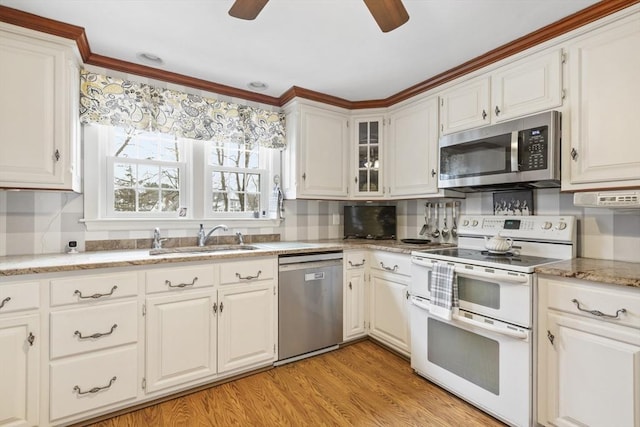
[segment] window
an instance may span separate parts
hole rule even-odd
[[[198,220],[219,218],[230,219],[264,218],[269,209],[269,183],[273,174],[277,174],[279,169],[277,150],[265,148],[238,138],[223,142],[203,141],[176,137],[172,135],[120,128],[103,125],[85,125],[85,189],[94,188],[99,190],[85,195],[87,219],[105,220],[120,219],[189,219]]]
[[[211,197],[209,205],[209,214],[213,216],[217,213],[233,213],[245,216],[249,214],[255,217],[255,211],[259,213],[267,208],[262,196],[266,179],[267,172],[261,162],[261,150],[259,146],[242,141],[237,142],[211,143],[209,150],[207,172],[210,184],[209,193]]]
[[[189,170],[185,161],[185,142],[171,135],[118,128],[113,128],[109,134],[109,146],[106,158],[108,176],[107,183],[107,216],[175,216],[181,206],[186,204],[185,194],[186,176]]]

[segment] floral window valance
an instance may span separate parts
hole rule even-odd
[[[284,114],[218,100],[105,76],[83,70],[81,74],[80,103],[80,118],[82,123],[93,123],[165,133],[187,138],[220,142],[232,139],[244,139],[247,143],[258,144],[264,147],[282,149],[286,148]]]

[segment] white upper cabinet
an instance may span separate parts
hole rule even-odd
[[[492,120],[497,122],[546,110],[562,105],[562,50],[557,50],[536,58],[526,58],[509,65],[503,66],[491,75],[491,82]]]
[[[447,134],[519,117],[562,106],[562,50],[555,51],[523,58],[473,79],[456,85],[440,93],[441,134]]]
[[[487,76],[484,76],[456,85],[440,94],[441,101],[440,105],[441,131],[442,134],[447,134],[485,125],[490,123],[490,104],[489,100],[490,80]]]
[[[325,109],[303,104],[304,105],[293,105],[287,109],[287,134],[289,146],[285,152],[285,179],[284,183],[285,197],[290,198],[339,199],[347,198],[348,193],[348,150],[349,146],[348,125],[349,118],[347,113],[343,113],[330,108]]]
[[[387,166],[386,170],[389,184],[388,196],[392,197],[413,196],[425,195],[437,192],[438,144],[438,102],[435,96],[404,107],[391,112],[390,118],[389,135],[386,151]]]
[[[578,40],[569,47],[568,55],[569,67],[569,94],[571,110],[571,144],[563,144],[563,169],[562,190],[586,190],[590,189],[636,187],[640,185],[640,146],[636,127],[640,114],[640,13],[613,23]]]
[[[69,190],[80,191],[79,130],[79,77],[77,49],[74,42],[6,24],[0,22],[0,92],[3,98],[0,107],[0,188],[12,188]]]
[[[351,193],[354,197],[364,197],[381,196],[384,194],[383,167],[384,163],[383,154],[383,128],[384,120],[382,116],[377,117],[357,118],[354,120],[353,130],[354,136],[352,148],[352,176],[350,177],[353,190]]]

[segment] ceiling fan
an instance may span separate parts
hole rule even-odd
[[[394,30],[405,23],[409,20],[409,16],[401,0],[363,0],[382,31],[387,32]],[[269,0],[236,0],[229,11],[229,15],[239,19],[250,20],[255,19]]]

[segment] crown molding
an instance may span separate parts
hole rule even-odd
[[[347,109],[385,108],[430,90],[436,87],[545,42],[636,4],[640,2],[640,0],[604,0],[591,6],[470,60],[451,69],[423,81],[384,99],[356,101],[352,101],[297,86],[293,86],[279,97],[273,97],[242,89],[216,83],[96,54],[91,52],[84,28],[39,16],[4,6],[0,6],[0,21],[69,39],[75,40],[84,63],[203,90],[223,95],[280,107],[297,97],[303,98]]]

